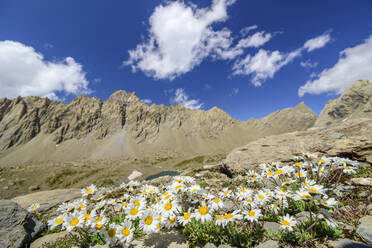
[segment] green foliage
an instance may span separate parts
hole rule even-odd
[[[102,245],[106,243],[103,241],[103,237],[98,234],[75,235],[71,234],[65,238],[60,239],[53,243],[43,245],[43,248],[70,248],[74,246],[76,247],[83,248],[88,248],[95,245]]]
[[[183,233],[190,244],[194,246],[197,245],[203,245],[209,242],[213,243],[217,246],[221,244],[228,244],[232,246],[241,247],[252,247],[259,243],[262,239],[264,235],[264,232],[261,226],[252,224],[248,225],[236,224],[232,223],[228,225],[224,228],[218,226],[213,222],[203,224],[199,221],[193,220],[188,224],[187,224],[183,230]]]
[[[48,178],[47,180],[48,186],[54,189],[65,182],[66,181],[66,177],[74,175],[78,173],[78,171],[69,169],[63,169],[62,171],[53,176]]]
[[[355,178],[371,178],[372,176],[372,166],[367,166],[369,167],[360,167],[356,174],[353,174],[352,177]]]
[[[174,167],[179,168],[189,164],[192,163],[202,164],[204,162],[205,158],[205,156],[199,156],[186,160],[184,160],[176,164]]]

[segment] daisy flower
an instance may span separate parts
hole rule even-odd
[[[217,197],[209,201],[209,203],[208,207],[214,210],[216,210],[224,207],[223,201],[219,198]]]
[[[283,216],[280,222],[281,226],[281,228],[286,230],[293,231],[293,227],[297,224],[297,222],[293,216],[292,217],[287,214],[286,216]]]
[[[142,197],[135,197],[137,198],[133,198],[130,202],[130,205],[132,205],[141,210],[146,208],[146,200]]]
[[[144,233],[152,233],[157,231],[157,225],[159,224],[159,220],[158,222],[156,214],[155,212],[151,210],[147,210],[147,212],[146,210],[141,218],[140,225],[140,227]]]
[[[311,196],[310,194],[309,191],[303,188],[300,189],[300,190],[295,193],[294,198],[296,200],[308,200],[312,197]]]
[[[223,227],[229,223],[235,221],[233,220],[238,220],[242,219],[242,215],[239,214],[239,210],[235,210],[234,212],[226,214],[224,216],[222,225]]]
[[[189,189],[189,192],[192,194],[197,194],[201,189],[201,187],[199,185],[195,184],[196,185],[192,185]]]
[[[177,226],[177,218],[174,214],[173,216],[170,216],[167,218],[166,227],[169,229],[174,227]]]
[[[307,171],[306,171],[302,169],[294,174],[298,177],[306,177],[307,175]]]
[[[81,227],[83,226],[84,222],[84,216],[79,213],[74,213],[67,216],[66,215],[65,222],[63,222],[63,226],[66,230],[67,232],[71,232],[74,228]]]
[[[251,198],[247,198],[249,199],[245,199],[243,202],[243,205],[246,206],[254,207],[258,204]]]
[[[30,212],[34,212],[41,206],[37,203],[34,203],[30,205],[27,210]]]
[[[256,196],[256,200],[257,198],[258,203],[263,204],[269,200],[269,197],[266,192],[265,192],[261,190],[259,191],[258,192]]]
[[[184,216],[179,216],[177,219],[179,223],[183,226],[184,226],[190,222],[191,222],[192,217],[193,219],[193,214],[188,212],[187,212],[182,215]]]
[[[210,209],[204,204],[197,209],[195,215],[194,213],[195,219],[200,220],[203,225],[206,222],[210,222],[212,219],[212,217],[210,213]]]
[[[95,193],[97,190],[96,186],[92,184],[89,187],[85,188],[84,187],[81,191],[81,194],[86,197],[90,195]]]
[[[189,176],[185,176],[184,179],[186,183],[191,183],[195,182],[195,179],[193,177]]]
[[[132,228],[131,227],[131,222],[127,220],[128,221],[125,221],[120,225],[117,226],[117,232],[118,232],[117,236],[120,241],[120,242],[124,243],[128,246],[132,240],[133,238],[134,229]]]
[[[138,217],[141,217],[142,211],[143,210],[139,208],[132,204],[130,204],[126,210],[126,218],[128,218],[130,220],[134,220]]]
[[[180,211],[180,207],[178,203],[175,201],[166,201],[161,204],[159,209],[159,213],[166,218],[169,216],[174,215]]]
[[[227,188],[223,188],[221,193],[220,191],[219,194],[222,198],[227,198],[231,196],[231,191]]]
[[[108,230],[107,229],[104,233],[106,243],[108,243],[108,244],[116,242],[118,239],[118,232],[119,226],[113,223],[111,225],[110,223]]]
[[[324,194],[324,190],[323,186],[319,185],[311,185],[313,186],[306,187],[306,188],[310,194]]]
[[[252,209],[249,211],[245,211],[243,212],[244,216],[244,218],[251,222],[258,221],[258,219],[261,215],[262,217],[261,210],[259,209]]]
[[[74,208],[77,211],[82,211],[86,209],[87,205],[87,201],[84,199],[81,199],[77,200],[73,202]]]
[[[325,199],[321,201],[321,204],[324,206],[331,208],[338,205],[339,202],[333,198],[328,198],[330,199]]]
[[[218,226],[222,226],[223,225],[225,221],[224,220],[224,216],[220,215],[216,215],[215,218],[216,216],[216,225]]]
[[[59,215],[61,216],[58,216],[52,219],[48,220],[48,225],[50,229],[51,230],[52,230],[58,226],[62,225],[65,219],[65,216],[63,215]]]
[[[355,174],[356,172],[354,167],[349,166],[345,166],[343,170],[344,173],[349,174]]]
[[[99,216],[95,216],[94,218],[90,218],[88,222],[89,223],[90,223],[91,228],[96,232],[100,232],[104,230],[104,224],[105,226],[108,221],[108,219],[107,217]]]

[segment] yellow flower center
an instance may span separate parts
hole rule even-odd
[[[224,218],[228,220],[229,219],[233,218],[235,216],[232,214],[226,214]]]
[[[116,230],[114,229],[109,229],[108,232],[109,237],[111,238],[115,237],[116,233]]]
[[[222,220],[224,218],[220,215],[218,215],[216,216],[218,220]]]
[[[227,191],[222,192],[225,194],[223,195],[228,195],[229,192]]]
[[[294,164],[297,166],[302,166],[302,163],[300,162],[298,162]]]
[[[130,210],[130,214],[133,216],[137,215],[138,213],[138,209],[136,208],[134,208]]]
[[[286,221],[287,220],[283,220],[282,219],[281,224],[285,226],[290,226],[290,222]]]
[[[252,217],[255,216],[255,212],[253,211],[251,211],[247,214]]]
[[[276,170],[275,173],[276,175],[280,175],[284,173],[283,172],[282,170]]]
[[[245,193],[248,192],[244,189],[241,189],[242,194],[243,193]]]
[[[77,210],[80,211],[84,208],[84,205],[82,204],[79,206],[78,206]]]
[[[345,169],[350,170],[351,168],[352,167],[346,166]]]
[[[174,224],[173,223],[175,222],[176,218],[174,217],[170,219],[170,223]]]
[[[94,191],[91,189],[89,189],[85,191],[85,194],[90,194]]]
[[[56,220],[56,224],[59,225],[63,223],[63,218],[60,218]]]
[[[272,173],[271,171],[267,173],[268,176],[272,176],[273,175],[273,171]]]
[[[153,217],[151,216],[147,216],[149,217],[146,217],[144,222],[145,222],[146,225],[151,225],[153,221]]]
[[[138,207],[141,205],[140,201],[136,200],[135,199],[134,204],[137,208]]]
[[[304,194],[306,195],[301,195],[302,200],[303,199],[306,199],[312,197],[310,195]]]
[[[246,202],[251,203],[254,201],[250,199],[249,199],[247,200],[246,201]]]
[[[100,217],[96,219],[96,223],[97,223],[101,222],[103,218],[101,217]]]
[[[168,196],[164,197],[164,200],[168,200],[171,196],[172,195],[166,195]]]
[[[258,178],[254,177],[253,177],[249,180],[254,181]]]
[[[215,198],[213,201],[215,202],[213,203],[217,203],[216,204],[220,202],[220,199],[219,198]]]
[[[324,173],[324,172],[321,168],[319,171],[320,174]]]
[[[84,221],[86,222],[90,219],[91,215],[89,214],[85,214],[84,217]]]
[[[308,188],[309,191],[313,193],[317,193],[317,189],[315,188]]]
[[[208,208],[205,206],[201,206],[201,208],[200,206],[198,210],[201,215],[205,215],[208,214]]]
[[[322,163],[326,162],[324,160],[320,159],[319,158],[318,162]]]
[[[280,187],[280,190],[283,191],[287,191],[287,187]]]
[[[70,226],[75,226],[79,224],[79,219],[77,218],[75,218],[70,221]]]
[[[265,199],[265,196],[260,194],[260,195],[257,196],[262,200]]]
[[[177,179],[176,181],[179,183],[183,182],[182,181],[182,179]]]
[[[128,203],[122,203],[122,206],[127,207],[128,205]]]
[[[181,188],[181,185],[178,185],[174,188],[177,190]]]
[[[103,225],[101,224],[97,224],[95,227],[96,230],[101,230],[103,227]]]
[[[190,213],[186,213],[185,215],[184,213],[184,220],[188,220],[191,216],[191,214]]]
[[[34,206],[30,209],[34,210],[37,209],[37,206]]]
[[[292,182],[288,180],[283,182],[286,184],[290,184]]]
[[[122,234],[123,235],[126,237],[129,236],[131,232],[130,233],[130,229],[126,228],[124,228],[124,230],[123,228],[121,232]]]
[[[165,196],[169,194],[169,192],[164,192],[163,195]]]
[[[164,205],[164,209],[167,211],[171,210],[172,208],[172,203],[167,203]]]

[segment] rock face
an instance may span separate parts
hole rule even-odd
[[[317,127],[311,128],[306,131],[302,131],[266,137],[249,143],[245,146],[233,150],[221,164],[223,168],[231,173],[244,173],[249,169],[255,168],[258,164],[273,161],[280,161],[287,162],[292,160],[294,156],[302,154],[304,152],[317,153],[321,155],[348,157],[357,160],[362,161],[372,154],[372,119],[358,119],[339,123],[328,128]]]
[[[111,95],[105,102],[95,97],[80,96],[69,103],[51,101],[47,98],[31,97],[18,97],[12,100],[4,98],[0,99],[0,164],[45,161],[59,161],[64,162],[79,159],[99,159],[148,156],[152,154],[180,154],[190,155],[214,153],[225,153],[236,147],[255,139],[269,135],[301,130],[305,130],[314,125],[317,115],[303,103],[295,107],[275,112],[262,119],[251,119],[246,122],[240,121],[232,118],[222,110],[215,107],[207,111],[200,110],[194,111],[179,105],[168,106],[154,104],[150,106],[142,102],[134,93],[130,93],[120,90]]]
[[[340,97],[334,100],[330,100],[326,105],[316,122],[314,126],[328,126],[339,122],[344,120],[362,118],[372,118],[372,82],[365,80],[358,80],[347,89],[346,89]]]
[[[357,229],[357,234],[365,241],[369,244],[372,245],[372,215],[367,215],[360,219],[359,222],[360,223]]]
[[[44,227],[45,226],[28,212],[17,204],[13,202],[6,200],[0,200],[0,247],[9,248],[22,248],[31,242],[40,234]]]
[[[36,203],[40,204],[39,211],[45,211],[59,205],[64,202],[70,201],[75,199],[81,197],[80,189],[71,188],[69,189],[60,189],[47,191],[43,191],[25,195],[16,197],[11,200],[15,202],[24,208],[28,208],[31,204]]]

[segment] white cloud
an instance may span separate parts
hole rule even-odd
[[[248,37],[240,40],[237,46],[237,48],[241,48],[254,47],[256,48],[262,46],[272,38],[272,36],[270,33],[266,33],[266,35],[264,31],[260,31],[262,32],[257,32],[251,36]]]
[[[304,49],[307,49],[307,52],[310,52],[317,49],[324,47],[331,39],[330,35],[331,34],[327,33],[325,34],[324,34],[315,38],[313,38],[305,42],[304,47]]]
[[[240,34],[244,36],[248,34],[251,30],[257,29],[259,27],[256,25],[251,25],[253,26],[249,26],[244,28],[240,31]]]
[[[239,88],[233,88],[232,92],[228,95],[231,96],[233,96],[238,94],[239,92]]]
[[[94,78],[93,81],[95,83],[101,83],[102,81],[102,79],[100,78]]]
[[[256,86],[261,86],[263,81],[269,78],[273,78],[274,74],[284,66],[290,62],[297,57],[301,55],[301,49],[294,50],[292,53],[284,54],[278,51],[273,51],[273,52],[262,49],[257,53],[253,56],[247,55],[244,59],[236,61],[233,67],[233,75],[248,75],[252,74],[252,83]]]
[[[136,49],[129,51],[129,59],[123,62],[124,65],[131,66],[133,71],[141,70],[149,76],[159,79],[173,79],[176,77],[188,72],[201,63],[204,58],[213,54],[215,58],[222,59],[227,59],[236,56],[236,53],[229,54],[222,52],[231,46],[232,39],[229,30],[225,29],[214,31],[211,26],[214,23],[223,21],[227,19],[227,7],[236,1],[228,0],[214,0],[212,4],[211,8],[197,8],[194,6],[189,6],[182,2],[177,1],[158,6],[150,18],[150,25],[149,36],[146,42],[137,45]]]
[[[201,109],[203,105],[198,99],[189,99],[189,97],[182,88],[178,88],[175,92],[175,96],[169,100],[173,104],[179,104],[184,106],[187,108],[195,110]]]
[[[4,97],[13,98],[17,96],[27,96],[31,95],[44,97],[47,96],[55,100],[58,99],[56,92],[67,94],[74,94],[89,93],[88,82],[86,78],[81,64],[77,63],[72,57],[68,57],[59,62],[53,62],[45,61],[42,54],[38,53],[31,47],[15,41],[0,41],[0,97]]]
[[[314,68],[318,66],[318,62],[312,62],[309,60],[305,61],[300,62],[300,65],[305,68]]]
[[[316,79],[308,81],[305,85],[301,86],[298,91],[298,95],[301,97],[305,94],[319,94],[327,92],[333,92],[337,94],[340,94],[355,81],[361,79],[365,79],[372,80],[372,35],[362,43],[356,46],[348,48],[340,52],[340,56],[338,62],[331,68],[325,69],[318,75]]]
[[[142,99],[142,103],[143,102],[149,105],[152,104],[152,100],[150,99]]]

